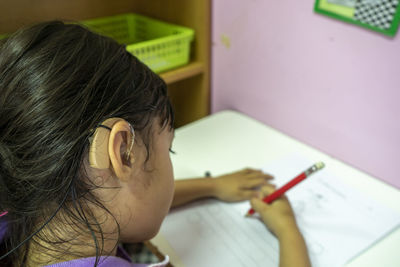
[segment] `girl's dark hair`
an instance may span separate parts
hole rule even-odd
[[[6,258],[6,262],[19,265],[25,263],[30,242],[40,239],[51,244],[48,249],[57,251],[57,247],[69,240],[57,239],[57,229],[50,229],[50,224],[45,225],[46,232],[54,234],[51,238],[45,236],[40,228],[50,220],[58,220],[85,227],[78,229],[92,234],[97,256],[96,265],[102,252],[102,240],[97,239],[95,234],[103,234],[100,225],[88,207],[89,203],[105,208],[92,192],[97,187],[88,180],[85,172],[82,167],[88,150],[90,131],[107,118],[120,117],[131,123],[145,145],[149,156],[151,125],[154,118],[159,117],[162,127],[173,125],[173,111],[168,97],[165,83],[147,67],[126,51],[124,46],[107,37],[96,34],[79,25],[54,21],[40,24],[18,31],[0,43],[0,211],[8,210],[8,214],[1,219],[7,221],[8,229],[2,244],[2,254],[15,248],[31,235],[38,231],[34,238],[22,245]],[[57,212],[62,215],[53,217]],[[58,223],[51,223],[52,227]]]

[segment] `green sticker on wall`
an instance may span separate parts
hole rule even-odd
[[[358,25],[381,33],[390,36],[394,36],[397,31],[400,19],[400,7],[399,0],[316,0],[314,8],[315,12]]]

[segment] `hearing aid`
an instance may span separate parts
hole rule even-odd
[[[92,130],[92,136],[88,138],[90,143],[89,154],[89,163],[91,167],[99,169],[107,169],[110,167],[109,148],[110,144],[109,143],[110,134],[112,130],[113,125],[120,121],[125,121],[120,118],[109,118],[97,126]],[[130,123],[128,123],[131,136],[128,140],[127,149],[124,154],[125,160],[130,160],[131,163],[133,163],[134,159],[130,158],[135,138],[135,134],[134,129]]]

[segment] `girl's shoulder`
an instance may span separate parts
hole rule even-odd
[[[100,257],[98,264],[99,267],[108,267],[108,266],[112,267],[116,266],[121,267],[163,267],[168,265],[169,261],[169,257],[165,255],[165,259],[162,262],[153,264],[138,264],[131,261],[130,257],[126,251],[122,248],[118,246],[117,256],[104,256]],[[87,257],[89,258],[84,258],[48,265],[48,267],[84,267],[95,266],[96,257]],[[4,220],[0,220],[0,244],[1,244],[5,234],[7,230],[7,222]]]
[[[141,265],[137,265],[125,259],[119,257],[113,256],[107,256],[109,257],[102,256],[99,260],[97,266],[102,267],[112,266],[131,267],[142,267]],[[92,257],[88,258],[84,258],[67,261],[49,265],[46,266],[50,267],[84,267],[95,266],[96,259],[95,257]]]
[[[99,258],[98,265],[100,267],[112,267],[116,266],[123,267],[164,267],[168,265],[169,261],[169,257],[165,255],[165,259],[162,262],[153,264],[141,264],[133,263],[128,255],[124,249],[118,246],[117,256],[103,256]],[[90,257],[86,258],[79,259],[48,265],[48,267],[87,267],[95,265],[96,257]]]

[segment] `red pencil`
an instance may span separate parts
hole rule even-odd
[[[271,203],[282,195],[287,191],[299,183],[312,174],[321,169],[325,166],[323,162],[318,162],[297,176],[280,188],[275,191],[271,194],[263,198],[263,202],[270,204]],[[246,216],[249,216],[255,213],[254,209],[251,208],[247,213]]]

